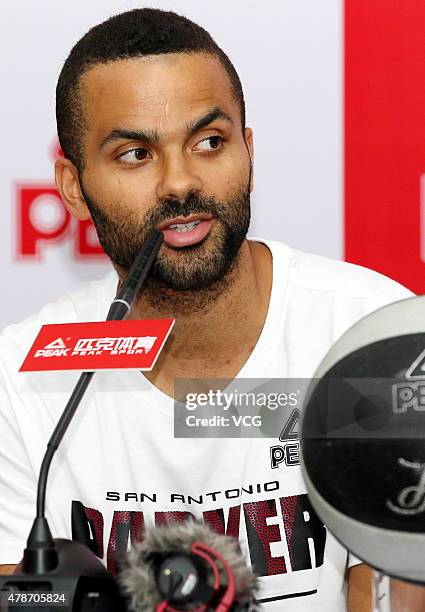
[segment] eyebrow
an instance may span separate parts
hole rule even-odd
[[[116,128],[106,135],[100,143],[100,148],[104,148],[107,144],[121,139],[142,141],[148,144],[158,144],[160,140],[160,133],[156,130],[133,130],[118,128]],[[186,133],[190,136],[207,126],[217,119],[223,119],[233,125],[234,123],[228,114],[218,107],[215,107],[209,111],[199,119],[190,122],[186,127]]]
[[[126,140],[134,140],[141,141],[145,142],[149,144],[154,144],[158,143],[160,138],[159,133],[155,130],[132,130],[126,129],[118,128],[113,130],[101,141],[100,146],[101,150],[103,148],[108,144],[117,140],[123,139]]]
[[[217,119],[223,119],[233,125],[233,121],[228,114],[218,107],[215,107],[209,111],[202,117],[197,120],[190,122],[187,126],[187,131],[188,135],[193,135],[194,133],[207,126]]]

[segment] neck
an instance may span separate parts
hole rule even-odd
[[[245,240],[232,267],[224,278],[214,286],[205,290],[191,291],[172,291],[151,281],[147,283],[131,315],[133,319],[141,318],[145,319],[170,317],[176,319],[173,331],[164,348],[153,371],[148,374],[148,378],[154,380],[158,377],[189,377],[203,374],[212,377],[220,372],[225,373],[227,363],[230,378],[233,363],[233,369],[241,367],[251,353],[262,330],[266,316],[271,289],[272,265],[270,252],[264,245]]]

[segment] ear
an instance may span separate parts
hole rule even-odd
[[[78,171],[72,162],[68,159],[60,157],[55,164],[55,179],[57,187],[60,193],[65,206],[71,215],[78,220],[86,220],[92,218],[83,196],[80,186]]]
[[[254,184],[253,177],[254,152],[253,145],[253,131],[250,127],[245,128],[244,136],[249,155],[250,159],[250,192],[252,192]]]

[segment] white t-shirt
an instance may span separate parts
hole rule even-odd
[[[340,612],[346,609],[344,575],[348,560],[346,550],[326,531],[310,507],[298,464],[271,468],[270,449],[278,440],[267,438],[178,439],[173,437],[173,400],[153,386],[139,371],[113,371],[97,373],[52,463],[47,490],[47,516],[54,537],[90,538],[97,553],[114,572],[117,554],[142,533],[143,527],[184,518],[189,512],[231,535],[239,535],[242,550],[260,575],[260,596],[266,610]],[[36,481],[46,444],[80,374],[74,372],[17,373],[42,324],[51,323],[104,320],[116,290],[117,278],[113,271],[104,278],[43,308],[39,314],[6,328],[0,338],[0,565],[19,562],[35,512]],[[412,295],[406,288],[373,271],[319,256],[305,254],[277,242],[261,240],[271,250],[273,258],[273,285],[267,317],[259,340],[237,378],[310,378],[328,349],[349,326],[378,307]]]

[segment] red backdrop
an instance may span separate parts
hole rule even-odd
[[[425,0],[346,0],[345,5],[345,257],[349,261],[370,267],[399,281],[418,293],[425,293],[425,262],[421,260],[421,249],[424,258],[425,248],[420,244],[425,242],[424,229],[421,220],[421,176],[425,169]]]

